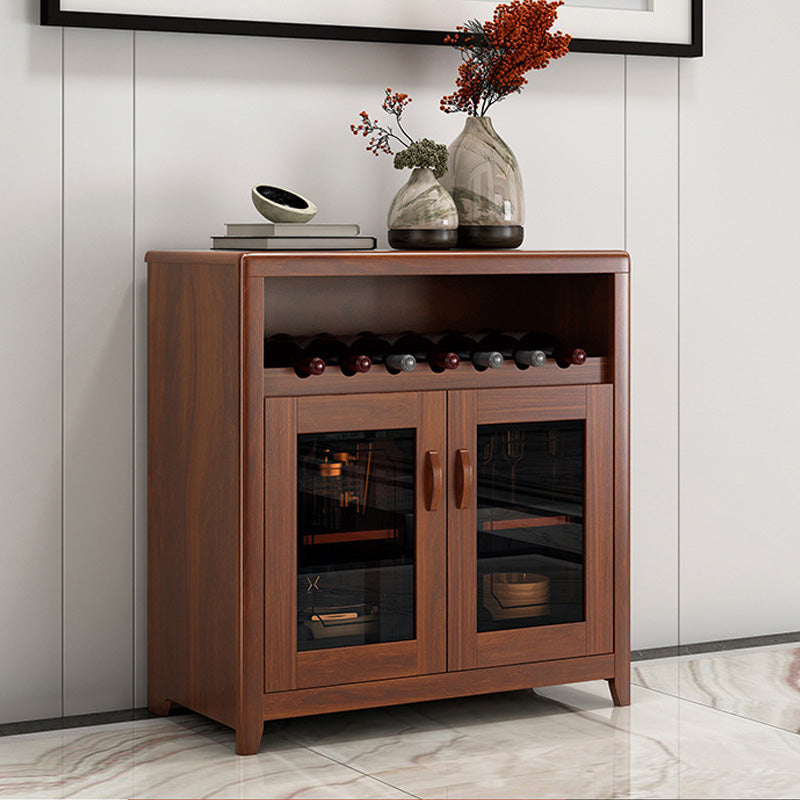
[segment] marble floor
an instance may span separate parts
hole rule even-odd
[[[269,723],[258,756],[242,758],[234,756],[230,730],[191,714],[84,728],[0,737],[0,798],[90,797],[104,798],[800,798],[800,644],[634,663],[633,703],[629,709],[613,708],[604,681]]]

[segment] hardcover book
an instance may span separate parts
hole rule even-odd
[[[296,223],[227,223],[225,227],[227,236],[244,236],[265,237],[278,236],[301,237],[328,236],[357,236],[361,232],[358,224]]]
[[[212,249],[217,250],[368,250],[376,249],[376,238],[371,236],[337,237],[305,237],[274,236],[256,237],[234,236],[212,236]]]

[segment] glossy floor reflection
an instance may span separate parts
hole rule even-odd
[[[178,798],[183,797],[269,798],[400,797],[451,798],[800,798],[800,734],[669,694],[667,689],[682,685],[679,659],[635,664],[637,680],[661,681],[657,690],[634,686],[632,707],[618,710],[611,705],[605,682],[599,682],[301,719],[268,724],[259,756],[240,758],[234,755],[231,731],[193,715],[0,738],[0,797]],[[783,650],[760,648],[771,682],[781,675]],[[753,686],[762,685],[766,704],[794,702],[794,696],[754,680]],[[712,671],[740,670],[716,664]]]
[[[795,643],[687,656],[634,663],[632,673],[633,681],[641,686],[670,694],[724,711],[795,732],[800,734],[800,644]]]

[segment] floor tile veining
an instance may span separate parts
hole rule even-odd
[[[795,725],[800,697],[796,680],[800,651],[797,645],[636,663],[632,707],[613,708],[604,681],[313,717],[268,723],[258,756],[235,757],[232,731],[193,714],[84,728],[0,737],[0,797],[207,798],[680,798],[800,798],[800,736]]]
[[[723,711],[776,726],[795,733],[800,732],[800,646],[797,642],[772,646],[635,663],[631,677],[638,685],[678,696]]]

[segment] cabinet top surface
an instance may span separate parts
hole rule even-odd
[[[360,252],[295,251],[291,252],[187,251],[149,251],[144,258],[146,262],[178,265],[213,264],[239,268],[245,277],[293,277],[332,275],[352,276],[367,275],[447,275],[470,274],[536,274],[627,273],[630,269],[630,257],[625,251],[523,251],[519,250],[469,251],[424,251],[375,250]]]

